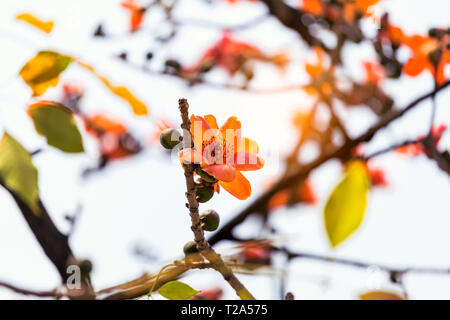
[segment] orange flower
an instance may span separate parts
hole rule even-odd
[[[139,29],[142,23],[144,15],[146,11],[146,9],[138,4],[137,4],[136,0],[124,0],[121,5],[125,8],[130,11],[130,30],[133,32]]]
[[[355,4],[356,8],[357,8],[366,14],[367,14],[369,8],[374,5],[378,3],[381,0],[355,0]]]
[[[191,132],[194,144],[194,148],[183,149],[179,154],[180,160],[187,162],[200,164],[202,170],[217,179],[220,186],[237,198],[243,200],[248,198],[251,194],[251,187],[249,182],[240,171],[252,171],[261,169],[265,161],[256,154],[259,152],[257,143],[250,139],[241,137],[241,122],[235,117],[231,117],[219,128],[214,116],[210,115],[203,117],[191,115]]]
[[[256,60],[272,64],[284,72],[286,66],[290,61],[288,56],[284,51],[273,55],[266,55],[259,49],[252,45],[232,38],[231,33],[227,31],[223,33],[222,38],[209,48],[205,52],[198,62],[192,66],[183,67],[181,71],[182,76],[187,79],[193,78],[194,82],[200,73],[209,72],[213,67],[219,67],[225,70],[232,76],[240,71],[250,80],[253,75],[253,66],[249,65],[247,61]]]
[[[209,64],[213,65],[217,65],[228,71],[232,75],[240,69],[243,63],[250,59],[260,58],[261,60],[264,56],[263,53],[256,47],[246,43],[238,41],[232,38],[228,32],[225,32],[220,40],[205,52],[205,53],[201,59],[199,65]]]
[[[323,50],[319,47],[314,47],[313,50],[317,60],[316,64],[311,64],[309,63],[305,64],[305,69],[308,74],[312,77],[315,77],[326,71],[326,69],[325,62],[326,64],[325,54]]]
[[[227,2],[232,4],[236,3],[240,1],[243,1],[241,0],[226,0]],[[257,0],[245,0],[250,2],[254,2]]]
[[[367,165],[368,170],[371,181],[371,185],[374,187],[382,187],[380,188],[386,187],[389,185],[388,180],[387,182],[385,171],[379,168],[375,168],[369,165]]]
[[[128,131],[124,125],[117,121],[100,114],[96,114],[96,115],[84,117],[85,127],[87,132],[98,139],[100,146],[100,154],[108,159],[108,160],[124,158],[137,153],[141,151],[141,147],[139,143]]]
[[[414,35],[407,38],[405,44],[411,49],[412,53],[411,57],[404,66],[404,73],[413,77],[418,75],[425,70],[429,70],[436,79],[437,83],[440,84],[444,83],[446,79],[444,72],[446,64],[450,63],[450,50],[444,49],[439,61],[436,61],[437,71],[432,61],[430,61],[430,53],[438,49],[441,45],[437,39],[426,36]]]
[[[272,246],[267,243],[259,241],[248,241],[241,244],[241,251],[237,255],[237,261],[243,264],[247,263],[252,264],[266,265],[270,265],[271,263]]]
[[[365,63],[364,61],[364,66],[366,73],[366,83],[377,85],[385,76],[386,75],[384,70],[379,63],[366,61]]]
[[[295,195],[294,193],[295,199],[290,199],[291,195],[289,190],[284,190],[277,192],[269,201],[268,206],[269,212],[279,207],[282,207],[288,205],[293,205],[299,203],[309,205],[313,205],[317,204],[318,200],[316,193],[309,180],[306,180],[298,186]]]
[[[409,156],[416,156],[424,154],[428,154],[421,143],[415,143],[413,144],[412,144],[397,148],[395,151],[398,153],[403,154]],[[433,143],[434,148],[437,148],[440,141],[443,135],[447,128],[447,126],[443,124],[441,124],[441,125],[433,127],[431,133],[431,134],[433,138],[434,145]],[[416,139],[419,140],[424,138],[424,136],[420,136]]]
[[[325,9],[325,5],[323,4],[321,0],[303,0],[301,7],[301,9],[315,16],[318,16],[323,14]]]
[[[320,93],[327,96],[332,94],[333,90],[333,83],[334,79],[333,76],[334,66],[326,61],[325,52],[319,47],[315,47],[313,48],[317,61],[315,64],[307,63],[305,65],[305,70],[311,78],[311,83],[302,87],[309,94],[314,95]]]
[[[358,16],[357,13],[361,13],[363,16],[370,17],[371,13],[369,12],[369,8],[379,2],[379,0],[359,0],[351,1],[345,0],[341,0],[339,1],[344,2],[343,11],[343,15],[346,21],[352,22],[355,21],[356,17]]]

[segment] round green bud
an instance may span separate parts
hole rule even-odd
[[[200,168],[196,168],[195,172],[205,181],[209,183],[215,183],[219,181],[214,177],[208,174],[208,173],[204,171]]]
[[[201,213],[200,217],[202,225],[202,228],[206,231],[214,231],[218,228],[220,221],[220,217],[218,213],[214,210],[210,209],[205,211]]]
[[[87,274],[91,273],[91,272],[93,268],[92,262],[89,260],[85,259],[80,262],[79,265],[81,272]]]
[[[198,253],[198,250],[195,242],[193,241],[189,241],[191,242],[186,243],[183,249],[183,250],[186,256],[187,255],[194,254]]]
[[[160,142],[163,147],[167,149],[172,149],[179,144],[182,139],[182,137],[179,131],[173,128],[169,128],[161,131],[160,136]]]
[[[175,71],[177,71],[181,70],[181,65],[177,60],[171,59],[169,59],[165,61],[165,66],[174,70]]]
[[[202,186],[198,188],[196,192],[198,202],[203,203],[208,201],[213,197],[214,193],[214,188],[209,186]]]

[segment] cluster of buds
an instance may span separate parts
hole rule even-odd
[[[215,231],[219,227],[220,221],[220,216],[215,210],[209,209],[210,210],[203,211],[200,215],[200,221],[202,229],[209,232]],[[191,242],[186,243],[183,249],[185,255],[191,259],[198,254],[197,244],[193,241],[189,241]]]
[[[218,180],[201,169],[200,164],[194,164],[195,170],[195,182],[196,188],[197,202],[204,203],[210,200],[218,189],[217,184]],[[171,150],[176,149],[177,151],[183,141],[183,137],[179,130],[172,128],[166,128],[160,132],[160,142],[162,146],[166,149]]]

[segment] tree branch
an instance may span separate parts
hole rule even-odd
[[[12,190],[0,179],[0,185],[4,187],[11,195],[15,201],[27,223],[44,252],[56,268],[60,276],[63,283],[66,283],[70,275],[67,271],[67,267],[78,262],[73,253],[68,242],[68,237],[60,232],[54,224],[41,200],[38,202],[40,214],[36,215],[28,205]],[[82,288],[78,293],[77,290],[72,290],[70,295],[86,298],[92,298],[92,288],[89,282],[84,277],[83,279]]]
[[[283,176],[280,180],[251,203],[248,207],[243,210],[231,220],[222,227],[209,239],[209,243],[213,245],[223,239],[233,240],[232,230],[246,219],[250,215],[257,212],[263,212],[272,196],[278,192],[288,187],[297,181],[301,181],[307,177],[311,171],[315,169],[331,159],[338,158],[347,158],[351,153],[352,149],[361,143],[370,141],[378,131],[382,129],[401,117],[423,101],[433,96],[450,85],[450,81],[448,81],[431,92],[416,99],[404,108],[399,110],[394,110],[382,117],[378,122],[357,138],[348,140],[343,146],[338,149],[323,155],[317,159],[310,163],[299,167]]]
[[[305,14],[303,11],[293,8],[288,5],[282,0],[261,0],[268,8],[270,13],[280,21],[284,26],[297,32],[306,43],[311,46],[323,46],[321,41],[311,35],[307,26],[303,22]]]
[[[408,267],[396,268],[388,266],[383,264],[363,262],[361,261],[346,259],[339,258],[335,258],[317,254],[302,252],[293,252],[288,250],[284,248],[276,249],[276,250],[285,253],[289,259],[306,259],[320,261],[328,263],[344,265],[357,268],[361,268],[366,269],[370,267],[376,267],[382,271],[390,273],[397,273],[402,274],[409,273],[432,274],[450,274],[450,268],[421,267]]]
[[[37,297],[49,297],[58,299],[63,297],[63,295],[56,290],[46,291],[34,291],[17,287],[8,283],[0,281],[0,287],[3,287],[23,295],[29,295]]]

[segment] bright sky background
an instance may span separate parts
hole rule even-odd
[[[84,208],[70,243],[77,256],[91,259],[94,263],[93,280],[96,289],[132,279],[145,271],[154,272],[171,260],[181,257],[183,245],[192,238],[189,217],[184,205],[184,177],[178,164],[163,156],[159,148],[150,148],[135,158],[115,163],[106,170],[85,180],[81,179],[81,171],[96,162],[96,146],[88,136],[85,140],[87,153],[83,155],[68,155],[46,146],[43,138],[37,136],[24,108],[30,101],[30,89],[16,76],[20,67],[40,49],[52,49],[75,55],[94,65],[98,71],[117,83],[125,84],[149,105],[152,119],[162,116],[178,121],[177,98],[189,98],[192,112],[201,115],[214,112],[220,124],[233,114],[243,123],[243,134],[259,142],[266,157],[267,168],[247,175],[252,183],[253,194],[249,201],[239,201],[223,192],[201,208],[216,208],[224,223],[260,193],[266,181],[281,171],[280,158],[289,152],[295,137],[290,122],[294,110],[311,106],[311,99],[301,92],[261,95],[201,86],[189,89],[179,80],[146,74],[133,70],[113,57],[125,49],[134,61],[140,61],[147,50],[164,53],[185,62],[194,62],[204,50],[220,36],[217,30],[186,26],[171,45],[162,48],[150,40],[149,33],[158,28],[158,20],[147,19],[144,24],[147,31],[128,38],[101,40],[90,37],[99,22],[103,22],[107,31],[119,35],[127,29],[128,17],[117,1],[105,0],[100,1],[2,0],[0,4],[0,130],[7,130],[30,150],[44,147],[46,151],[33,158],[39,170],[41,197],[61,230],[69,230],[63,215],[74,212],[80,202]],[[412,266],[450,267],[450,206],[447,198],[450,191],[449,178],[425,157],[410,159],[390,154],[379,158],[374,162],[386,171],[391,186],[372,193],[365,220],[360,230],[336,250],[330,249],[323,227],[322,208],[330,191],[340,178],[341,168],[337,162],[330,162],[313,173],[312,180],[321,202],[315,207],[298,206],[291,210],[278,210],[270,220],[287,237],[290,249],[387,264],[397,267]],[[50,289],[58,284],[59,276],[38,245],[15,204],[6,191],[0,190],[0,279],[31,289]],[[375,287],[393,289],[385,275],[341,266],[297,259],[289,268],[288,289],[299,299],[355,299],[360,292]],[[272,53],[285,50],[292,56],[293,65],[284,77],[270,67],[260,66],[253,85],[260,87],[278,87],[284,84],[304,82],[306,78],[301,64],[309,57],[297,35],[280,27],[276,20],[270,19],[257,27],[236,33],[236,37],[247,40]],[[95,79],[77,66],[71,66],[63,75],[63,80],[78,80],[88,88],[82,106],[85,111],[106,111],[127,121],[135,134],[145,140],[153,126],[150,118],[135,119],[126,104],[114,97]],[[425,32],[431,26],[449,26],[450,1],[444,0],[384,0],[381,8],[389,10],[393,22],[412,32]],[[176,15],[180,17],[198,17],[231,24],[246,21],[264,12],[264,6],[254,4],[206,6],[202,1],[184,0]],[[430,102],[427,102],[376,136],[367,149],[374,150],[424,133],[429,123]],[[421,299],[449,299],[450,276],[412,275],[405,277],[409,297]],[[394,96],[401,107],[432,88],[431,76],[425,74],[417,78],[385,83],[385,90]],[[271,277],[239,276],[257,298],[278,299],[278,282]],[[215,283],[226,290],[226,298],[236,297],[214,271],[198,271],[183,280],[197,289],[208,289]],[[50,37],[14,20],[15,15],[27,11],[56,22]],[[375,120],[364,109],[344,113],[352,136],[360,133]],[[368,47],[353,47],[345,51],[349,69],[360,78],[358,62],[373,56]],[[154,249],[160,260],[150,263],[134,257],[133,249],[137,244]],[[438,122],[449,124],[450,112],[445,103],[450,97],[448,90],[438,96]],[[261,226],[258,220],[250,220],[240,228],[243,235],[255,235]],[[60,87],[47,91],[45,98],[59,99]],[[222,243],[217,249],[225,254],[234,252],[230,243]],[[0,288],[0,298],[20,297]],[[449,148],[450,139],[448,134],[442,139],[441,148]],[[216,74],[216,81],[223,81],[221,74]]]

